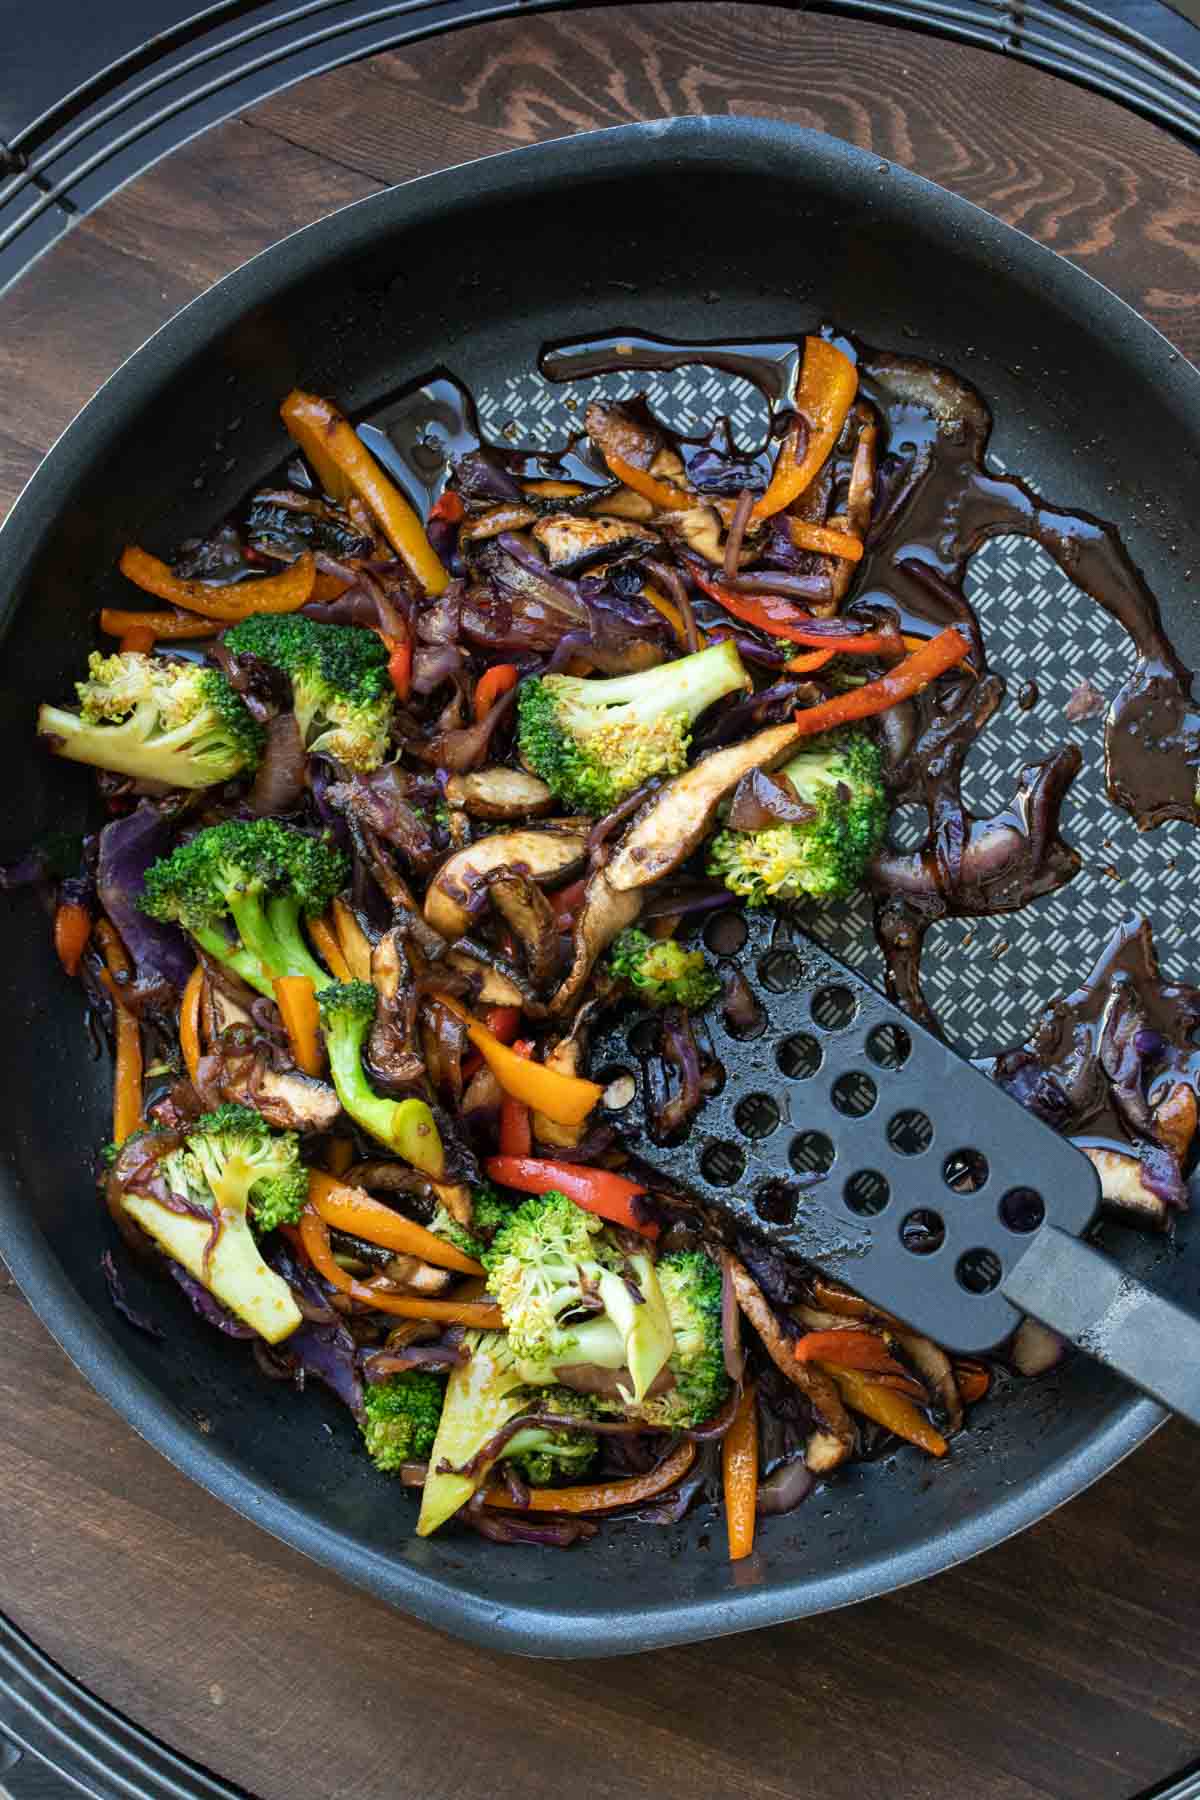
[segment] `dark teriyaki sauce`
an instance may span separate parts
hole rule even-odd
[[[1019,478],[990,473],[985,464],[992,423],[988,406],[972,386],[942,366],[868,349],[840,336],[837,345],[859,363],[860,397],[878,415],[880,452],[871,525],[846,611],[871,614],[885,607],[919,635],[957,623],[971,638],[972,664],[890,715],[882,725],[892,799],[926,807],[929,831],[918,850],[883,849],[871,872],[877,935],[886,960],[889,991],[913,1016],[938,1029],[919,980],[922,943],[931,923],[951,916],[981,917],[1015,910],[1071,881],[1081,861],[1058,833],[1061,803],[1081,764],[1071,744],[1021,771],[1012,803],[993,817],[980,818],[965,810],[960,791],[966,753],[1004,698],[1003,682],[988,672],[986,644],[963,585],[970,556],[990,537],[1013,532],[1038,542],[1068,578],[1122,625],[1137,651],[1134,671],[1109,705],[1104,724],[1106,782],[1111,800],[1145,830],[1173,818],[1199,824],[1200,715],[1190,703],[1190,675],[1166,637],[1156,602],[1111,525],[1044,500]],[[360,432],[418,508],[427,512],[440,495],[456,460],[476,450],[518,480],[555,479],[602,487],[609,471],[584,433],[553,454],[482,442],[473,400],[453,377],[443,374],[380,409]],[[762,443],[738,452],[745,484],[761,491],[790,416],[803,347],[796,339],[688,344],[631,331],[547,347],[539,368],[553,382],[709,366],[754,384],[766,400],[769,420]],[[668,433],[689,464],[688,445],[732,444],[726,420],[700,439]]]

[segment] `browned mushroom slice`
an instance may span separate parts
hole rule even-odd
[[[465,544],[487,540],[506,531],[517,531],[531,524],[538,515],[533,509],[514,503],[504,503],[472,518],[464,520],[460,528],[460,543]]]
[[[488,880],[489,899],[517,942],[528,978],[535,990],[543,993],[558,976],[562,952],[562,942],[558,918],[541,890],[529,876],[504,868]]]
[[[605,458],[613,454],[633,468],[648,470],[664,447],[662,436],[646,418],[636,416],[634,409],[617,403],[592,400],[585,409],[584,422],[586,433]]]
[[[554,796],[548,785],[536,777],[522,770],[494,767],[448,777],[445,787],[446,803],[452,809],[462,809],[472,816],[487,819],[524,819],[547,812],[554,805]]]
[[[1103,1148],[1083,1147],[1083,1153],[1090,1160],[1100,1176],[1103,1211],[1136,1228],[1164,1231],[1168,1225],[1169,1211],[1165,1200],[1146,1185],[1141,1163],[1136,1155]]]
[[[743,1264],[726,1250],[721,1257],[731,1277],[739,1307],[758,1334],[768,1355],[784,1377],[804,1393],[817,1421],[817,1428],[807,1441],[805,1463],[816,1473],[827,1472],[846,1460],[856,1443],[855,1427],[831,1378],[814,1365],[797,1361],[792,1340],[788,1339],[760,1288]]]
[[[621,931],[635,922],[641,910],[644,895],[635,890],[620,892],[610,886],[604,870],[599,870],[591,878],[586,889],[582,907],[574,927],[572,964],[562,984],[548,1003],[548,1011],[555,1016],[561,1016],[573,1010],[596,962]]]
[[[480,985],[474,1000],[479,1004],[493,1006],[511,1006],[524,1007],[527,996],[513,978],[495,966],[490,954],[486,957],[460,945],[448,953],[445,961],[449,967],[469,977],[478,978]]]
[[[533,526],[532,534],[542,549],[552,569],[565,574],[580,572],[600,560],[651,554],[662,545],[656,532],[623,520],[594,515],[554,514],[543,519]]]
[[[794,722],[767,728],[745,742],[713,751],[659,789],[636,815],[603,872],[613,890],[628,891],[652,885],[689,857],[713,824],[718,805],[746,773],[758,768],[771,770],[784,760],[801,739]]]
[[[405,926],[395,926],[383,935],[373,949],[371,960],[371,979],[378,996],[376,1015],[368,1039],[366,1061],[370,1073],[384,1087],[395,1088],[421,1081],[427,1072],[417,1039],[417,991],[404,941]]]
[[[539,829],[496,832],[450,856],[429,885],[425,900],[424,918],[445,940],[459,939],[469,928],[488,876],[502,869],[513,869],[529,875],[536,882],[565,881],[582,866],[587,844],[587,831]]]
[[[707,505],[695,505],[663,516],[661,521],[664,535],[714,565],[722,565],[724,560],[724,547],[721,531],[721,520],[716,510]]]

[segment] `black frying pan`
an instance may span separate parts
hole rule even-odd
[[[800,333],[829,317],[872,342],[942,360],[977,383],[997,412],[996,450],[1047,493],[1122,522],[1186,661],[1200,657],[1200,619],[1179,571],[1200,566],[1200,376],[1118,300],[1054,255],[940,189],[831,139],[768,122],[702,119],[636,126],[516,152],[382,193],[286,240],[190,305],[118,372],[53,449],[0,534],[7,641],[0,744],[8,779],[0,848],[13,856],[40,830],[86,819],[91,777],[35,751],[31,723],[38,698],[63,695],[90,648],[92,609],[123,597],[112,565],[127,538],[161,551],[214,521],[283,457],[277,401],[293,384],[330,392],[354,412],[441,364],[479,390],[530,369],[543,342],[630,326],[683,339]],[[178,1466],[261,1525],[398,1606],[479,1642],[544,1655],[612,1654],[773,1623],[849,1603],[929,1575],[1003,1539],[1087,1486],[1156,1428],[1162,1413],[1087,1358],[990,1400],[943,1464],[901,1454],[886,1467],[857,1467],[797,1514],[765,1523],[755,1560],[731,1570],[703,1515],[677,1528],[610,1526],[592,1548],[565,1556],[498,1547],[462,1534],[412,1540],[415,1507],[373,1474],[342,1414],[319,1392],[298,1400],[258,1381],[240,1353],[192,1317],[181,1297],[132,1276],[131,1297],[170,1329],[166,1349],[131,1332],[111,1311],[98,1262],[108,1231],[93,1192],[94,1147],[108,1136],[109,1069],[90,1059],[76,992],[59,976],[41,913],[13,908],[0,943],[8,997],[0,1054],[7,1132],[0,1182],[0,1249],[45,1322],[101,1393]],[[1162,1289],[1194,1303],[1198,1284],[1184,1224],[1178,1256],[1149,1241],[1111,1231],[1107,1247]]]

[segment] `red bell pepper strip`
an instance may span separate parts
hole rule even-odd
[[[886,673],[871,682],[796,713],[795,720],[803,735],[817,735],[857,720],[877,714],[920,692],[939,675],[969,657],[970,645],[958,628],[949,627]]]
[[[652,1238],[658,1237],[659,1227],[655,1223],[641,1220],[635,1213],[633,1201],[647,1191],[644,1185],[612,1172],[557,1160],[500,1155],[489,1159],[486,1166],[488,1175],[496,1182],[524,1193],[541,1194],[552,1191],[563,1193],[583,1209]]]
[[[412,648],[410,643],[394,643],[391,648],[388,663],[388,674],[397,698],[404,702],[409,696],[411,683],[412,661]]]
[[[796,410],[808,428],[804,451],[798,462],[795,455],[796,435],[790,434],[780,449],[768,488],[752,509],[749,519],[756,523],[781,511],[806,491],[835,446],[857,392],[858,374],[854,364],[832,344],[821,338],[807,337],[795,397]]]
[[[460,495],[450,490],[445,490],[429,511],[429,519],[454,524],[460,523],[465,515],[465,507]]]
[[[736,591],[700,571],[693,562],[690,567],[694,580],[711,597],[735,617],[767,634],[838,654],[899,656],[903,647],[899,632],[895,629],[867,632],[838,631],[836,620],[820,620],[783,597],[768,594],[750,595]]]
[[[502,663],[493,665],[480,678],[476,685],[473,706],[476,721],[481,721],[488,713],[496,701],[516,685],[520,674],[515,664]]]
[[[501,1044],[511,1046],[516,1038],[520,1026],[521,1008],[511,1005],[497,1005],[484,1009],[484,1023]]]
[[[908,1372],[889,1352],[886,1342],[878,1333],[867,1330],[835,1330],[810,1331],[796,1341],[793,1352],[800,1362],[821,1361],[844,1367],[880,1374],[905,1376]]]
[[[530,1107],[505,1092],[501,1102],[499,1125],[499,1145],[502,1156],[519,1158],[530,1157],[532,1150],[532,1128]],[[518,1040],[511,1045],[514,1053],[525,1058],[531,1058],[535,1047],[532,1040]]]

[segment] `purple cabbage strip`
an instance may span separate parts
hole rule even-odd
[[[134,1308],[128,1299],[124,1285],[111,1251],[105,1251],[100,1260],[100,1265],[106,1281],[111,1302],[114,1308],[131,1326],[157,1341],[165,1341],[166,1333],[145,1315]]]
[[[150,918],[138,908],[148,867],[172,849],[172,831],[154,805],[143,800],[132,814],[107,824],[100,833],[97,885],[100,901],[127,948],[139,976],[148,973],[182,991],[196,962],[185,935],[176,927]]]

